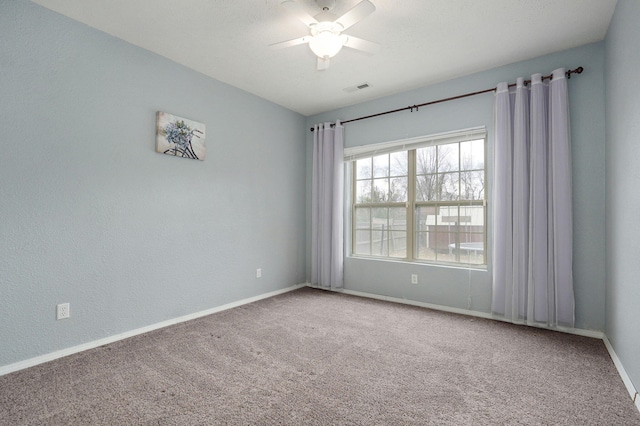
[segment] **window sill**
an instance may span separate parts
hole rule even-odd
[[[425,261],[401,259],[385,258],[372,256],[356,255],[351,254],[346,256],[346,258],[366,261],[387,262],[416,266],[423,266],[441,268],[461,270],[468,270],[482,272],[487,272],[488,270],[487,265],[467,264],[452,264],[436,263]]]

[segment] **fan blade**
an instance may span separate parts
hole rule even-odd
[[[281,4],[286,10],[308,26],[313,24],[317,24],[319,22],[315,18],[307,13],[299,4],[292,0],[284,0]]]
[[[302,44],[308,43],[312,38],[311,36],[306,36],[299,38],[290,40],[276,43],[270,45],[268,46],[272,49],[278,49],[285,48]]]
[[[366,17],[372,13],[376,10],[375,6],[368,0],[363,0],[348,11],[343,15],[334,21],[338,23],[345,29],[350,27]]]
[[[371,54],[375,54],[379,51],[381,46],[379,44],[372,42],[359,38],[351,36],[347,36],[347,40],[344,45],[344,46]]]
[[[328,68],[330,64],[330,60],[329,58],[325,59],[318,57],[317,62],[317,70],[320,71],[328,69]]]

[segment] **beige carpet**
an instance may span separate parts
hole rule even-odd
[[[414,424],[461,425],[640,425],[640,415],[628,395],[603,344],[598,340],[305,288],[303,289],[139,336],[0,377],[0,425],[122,425],[273,424],[296,425],[389,425]]]

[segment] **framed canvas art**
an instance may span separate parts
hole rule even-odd
[[[168,155],[199,160],[204,160],[205,154],[205,124],[166,113],[157,111],[156,152]]]

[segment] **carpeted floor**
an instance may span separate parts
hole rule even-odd
[[[0,424],[5,425],[141,425],[283,424],[288,425],[389,425],[412,424],[461,425],[640,425],[640,413],[633,405],[602,341],[588,338],[305,288],[289,293],[135,337],[0,377]]]

